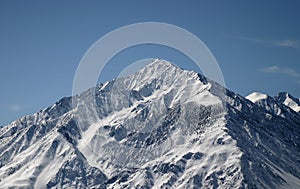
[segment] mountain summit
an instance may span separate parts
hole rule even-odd
[[[300,112],[300,98],[298,98],[298,99],[289,94],[285,92],[281,92],[274,98],[278,101],[289,107],[295,111],[296,112]]]
[[[289,108],[283,95],[273,98],[263,95],[256,95],[253,102],[227,89],[195,72],[184,70],[164,60],[156,60],[143,69],[125,78],[118,78],[100,85],[74,97],[63,98],[52,106],[33,115],[23,117],[0,129],[0,188],[168,188],[300,188],[300,182],[300,114]]]

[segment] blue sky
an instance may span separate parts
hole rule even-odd
[[[300,97],[300,3],[296,1],[235,1],[183,1],[179,2],[171,1],[69,1],[30,1],[1,0],[0,5],[0,84],[1,88],[0,99],[0,124],[4,125],[23,115],[32,114],[49,106],[61,98],[72,94],[72,84],[76,69],[83,55],[92,44],[105,34],[122,26],[139,22],[163,22],[179,26],[191,32],[197,36],[205,43],[215,56],[223,73],[226,86],[230,89],[244,96],[254,91],[258,91],[273,95],[280,91],[286,91],[297,97]],[[128,64],[144,58],[157,57],[172,61],[182,67],[189,69],[198,69],[185,55],[172,49],[156,45],[142,45],[125,50],[112,59],[105,69],[107,74],[101,75],[100,81],[109,80],[116,76]]]

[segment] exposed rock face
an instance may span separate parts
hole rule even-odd
[[[255,100],[248,96],[249,100],[230,91],[194,72],[183,70],[165,61],[157,60],[133,75],[102,84],[75,97],[64,98],[50,107],[31,116],[26,116],[0,129],[0,188],[14,187],[19,188],[177,188],[300,188],[300,116],[289,99],[297,99],[281,93],[274,98],[263,95],[255,96]]]

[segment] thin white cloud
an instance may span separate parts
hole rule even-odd
[[[295,78],[297,83],[300,84],[300,72],[297,72],[296,70],[289,68],[282,68],[278,66],[274,65],[275,66],[272,66],[260,69],[259,71],[266,73],[281,74],[294,78]]]
[[[10,105],[6,107],[8,108],[8,110],[16,112],[20,111],[22,108],[20,105]]]
[[[275,40],[271,40],[258,38],[242,37],[236,37],[239,39],[246,40],[252,42],[263,44],[271,45],[274,46],[290,48],[299,48],[300,46],[300,40],[292,39]]]
[[[295,48],[299,47],[300,43],[298,40],[294,40],[288,39],[286,40],[284,40],[274,41],[273,44],[284,47],[288,47]]]

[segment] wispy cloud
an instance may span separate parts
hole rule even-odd
[[[282,68],[278,66],[274,65],[274,66],[267,67],[265,68],[261,68],[259,71],[266,73],[281,74],[294,78],[295,78],[297,83],[300,84],[300,72],[297,72],[296,70],[289,68]]]
[[[256,43],[265,44],[274,46],[290,48],[299,48],[300,46],[300,40],[292,39],[283,39],[279,40],[275,39],[272,40],[268,39],[255,38],[247,37],[235,37],[239,39],[245,40]]]
[[[11,111],[17,112],[21,110],[23,108],[19,105],[11,105],[7,106],[7,109]]]

